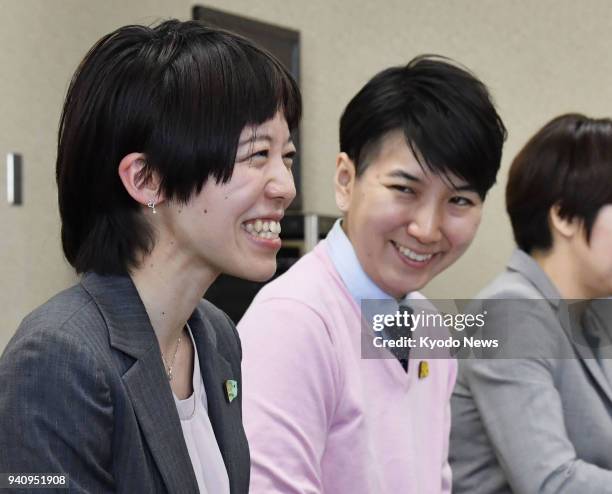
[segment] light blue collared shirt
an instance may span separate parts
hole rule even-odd
[[[390,299],[395,301],[395,298],[386,293],[375,284],[363,269],[359,261],[353,246],[349,239],[341,227],[341,219],[338,219],[326,237],[329,253],[331,260],[347,288],[358,304],[363,300],[372,299]],[[412,298],[409,293],[404,300],[408,300]]]

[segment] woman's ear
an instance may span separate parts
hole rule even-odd
[[[349,209],[356,179],[356,169],[354,163],[344,151],[338,154],[336,161],[336,169],[334,179],[336,204],[343,214],[347,213],[348,209]]]
[[[560,205],[557,203],[550,208],[549,215],[549,222],[553,238],[557,235],[569,240],[582,230],[583,223],[577,218],[565,218],[560,216]]]
[[[118,169],[119,176],[128,194],[137,202],[143,205],[157,205],[164,201],[164,197],[159,188],[159,177],[154,173],[148,173],[146,169],[146,158],[144,154],[140,153],[130,153],[121,160]]]

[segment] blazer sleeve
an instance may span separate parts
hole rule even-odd
[[[111,492],[115,489],[112,473],[112,453],[113,410],[109,389],[95,359],[76,338],[57,328],[53,330],[38,330],[12,339],[0,360],[0,473],[63,473],[69,476],[70,492]]]
[[[456,381],[458,365],[456,359],[448,360],[448,367],[449,371],[448,376],[448,394],[445,406],[444,441],[442,464],[441,494],[451,494],[452,490],[452,470],[449,461],[449,442],[451,430],[451,419],[452,415],[451,410],[451,397]]]
[[[284,299],[273,299],[254,303],[238,325],[244,351],[244,423],[251,450],[251,478],[250,491],[254,494],[317,494],[323,492],[321,462],[325,450],[327,434],[331,424],[335,407],[338,377],[337,358],[324,321],[316,312],[301,302]]]
[[[509,484],[515,494],[565,494],[583,492],[612,493],[612,472],[580,460],[567,434],[564,422],[562,402],[554,382],[555,367],[560,361],[545,357],[552,355],[556,328],[551,327],[552,323],[535,307],[532,312],[525,309],[524,313],[514,314],[513,339],[506,342],[514,345],[513,352],[518,356],[522,349],[528,358],[465,360],[461,362],[475,403],[498,460],[506,475]],[[487,317],[487,327],[495,331],[496,316],[495,311],[490,311]]]

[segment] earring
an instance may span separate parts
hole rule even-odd
[[[150,199],[147,204],[148,207],[152,209],[152,213],[155,214],[156,214],[155,204],[155,200],[154,199]]]

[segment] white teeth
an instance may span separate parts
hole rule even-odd
[[[430,259],[434,254],[419,254],[403,246],[396,244],[399,251],[405,256],[414,261],[420,262],[424,262]]]
[[[248,222],[243,224],[244,229],[251,234],[260,238],[269,239],[273,239],[278,238],[281,231],[281,227],[279,222],[271,220],[266,220],[258,219],[256,220],[251,220]]]

